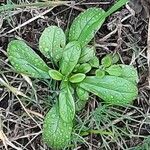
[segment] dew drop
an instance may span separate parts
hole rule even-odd
[[[48,52],[50,50],[47,48],[45,48],[45,51]]]

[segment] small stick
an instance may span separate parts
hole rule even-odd
[[[34,21],[39,18],[50,12],[51,10],[55,8],[56,7],[53,7],[47,10],[42,13],[41,13],[38,15],[32,18],[25,22],[20,25],[19,25],[16,27],[3,34],[0,35],[0,37],[6,36],[6,35],[15,31],[18,29],[19,29]]]
[[[148,81],[149,85],[148,85],[150,89],[150,15],[149,17],[148,29],[148,33],[147,44],[147,56],[148,70]]]
[[[0,35],[0,37],[6,36],[6,35],[15,31],[18,29],[19,29],[34,21],[38,19],[39,18],[40,18],[45,15],[51,11],[57,6],[61,5],[65,5],[71,2],[67,1],[64,1],[64,2],[59,3],[61,2],[57,3],[59,2],[55,3],[57,2],[54,3],[53,1],[53,7],[47,10],[46,10],[38,15],[21,24],[22,25],[19,25],[13,29],[12,29],[5,33]],[[24,7],[24,6],[25,5],[21,6]]]

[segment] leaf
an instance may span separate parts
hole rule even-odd
[[[110,55],[112,58],[112,63],[115,64],[119,61],[119,56],[116,52],[115,54],[110,54]]]
[[[97,68],[99,67],[99,60],[95,55],[89,62],[89,63],[92,67]]]
[[[51,78],[55,80],[59,80],[58,81],[63,79],[63,76],[59,71],[52,69],[50,70],[48,71],[50,72],[48,72]]]
[[[87,102],[88,101],[84,101],[80,99],[78,99],[75,104],[76,112],[81,111],[85,106]]]
[[[117,76],[121,76],[122,74],[122,68],[118,65],[114,65],[110,66],[108,69],[107,67],[105,71],[109,73],[109,75]]]
[[[101,60],[101,64],[106,68],[112,65],[112,57],[110,55],[107,55]]]
[[[81,53],[81,49],[79,43],[75,41],[73,42],[71,42],[67,44],[64,50],[62,58],[60,64],[60,69],[62,74],[68,76],[73,70],[77,64],[78,61]]]
[[[127,104],[131,102],[136,98],[138,94],[138,90],[136,86],[131,82],[130,82],[127,80],[119,77],[113,76],[104,76],[103,78],[99,78],[94,76],[90,76],[92,77],[88,77],[79,84],[80,87],[88,91],[93,93],[101,98],[106,102],[112,104]]]
[[[105,75],[105,71],[103,70],[97,69],[96,72],[96,77],[103,78]]]
[[[77,86],[76,91],[78,98],[76,102],[76,111],[78,111],[82,110],[85,106],[89,98],[89,92],[83,89],[83,88],[78,87]]]
[[[111,75],[118,76],[130,81],[131,82],[135,83],[135,85],[138,81],[138,75],[136,70],[133,66],[121,64],[116,64],[118,65],[113,65],[106,69],[106,73],[107,72]]]
[[[83,89],[84,88],[77,87],[76,90],[77,95],[80,100],[87,101],[89,98],[89,92]]]
[[[74,100],[69,87],[68,83],[63,81],[64,83],[62,84],[63,88],[62,87],[59,95],[59,110],[61,118],[66,122],[72,122],[73,118],[74,120],[75,112],[75,105]]]
[[[95,34],[100,28],[104,22],[107,17],[109,16],[118,9],[124,5],[129,0],[118,0],[106,13],[104,10],[96,8],[92,8],[88,9],[79,15],[73,22],[70,28],[69,37],[69,41],[76,41],[76,40],[80,42],[82,48],[89,43],[94,36]]]
[[[106,59],[107,62],[107,59],[108,59],[108,64],[110,64],[108,65],[109,67],[110,65],[115,64],[119,61],[119,55],[117,53],[114,53],[114,54],[113,53],[108,54],[102,59],[103,62],[103,59]],[[105,57],[106,57],[106,58]],[[108,57],[108,58],[107,58]],[[104,61],[105,61],[105,60]]]
[[[95,49],[96,48],[92,47],[86,46],[88,47],[84,47],[81,52],[81,57],[80,55],[79,63],[86,63],[87,62],[95,56]]]
[[[74,67],[73,72],[77,72],[77,70],[80,65],[81,64],[78,64]]]
[[[46,28],[45,29],[42,34],[39,40],[39,48],[41,52],[42,52],[45,57],[50,58],[54,58],[52,59],[56,62],[59,61],[62,56],[63,50],[63,49],[65,46],[66,42],[66,38],[64,33],[62,29],[56,26],[50,26]]]
[[[107,17],[111,15],[113,13],[118,9],[127,3],[129,0],[119,0],[106,12],[105,16]]]
[[[71,136],[73,125],[72,121],[67,123],[61,119],[59,112],[58,106],[56,105],[54,105],[51,109],[46,115],[44,119],[43,130],[43,138],[44,142],[46,142],[48,146],[54,149],[61,149],[68,145],[71,139]]]
[[[82,13],[79,14],[77,18],[76,17],[72,24],[70,28],[69,35],[69,41],[76,41],[80,42],[80,44],[82,48],[84,47],[91,41],[95,34],[99,29],[102,25],[105,20],[104,13],[105,15],[105,11],[101,9],[97,8],[92,8],[88,9]]]
[[[77,72],[84,73],[88,73],[91,69],[91,65],[87,63],[83,63],[85,64],[81,64],[77,69]]]
[[[31,77],[38,78],[50,78],[48,72],[50,69],[40,57],[24,42],[20,40],[12,40],[8,45],[7,51],[8,57],[11,63],[17,72],[20,73],[25,74]]]
[[[79,74],[75,74],[69,78],[69,81],[72,83],[78,83],[84,80],[85,76],[86,78],[85,74],[81,73],[77,73]]]
[[[66,88],[70,88],[69,89],[71,92],[71,94],[74,94],[74,87],[72,87],[68,81],[68,78],[65,82],[64,78],[60,84],[60,90],[62,90]]]
[[[137,83],[139,79],[138,76],[137,71],[134,67],[130,65],[118,64],[118,66],[120,66],[122,70],[121,73],[123,73],[119,76],[125,79],[130,81],[131,82],[135,83],[136,84]]]

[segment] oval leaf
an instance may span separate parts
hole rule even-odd
[[[101,64],[106,68],[112,65],[112,59],[111,55],[107,55],[101,60]]]
[[[135,83],[136,84],[139,80],[137,71],[134,67],[130,65],[118,64],[118,66],[120,66],[122,70],[121,73],[123,73],[119,76],[126,79],[130,81],[131,82]]]
[[[73,72],[77,72],[77,70],[80,65],[81,64],[78,64],[74,67]]]
[[[97,32],[105,20],[105,18],[109,16],[114,12],[125,4],[128,0],[118,0],[106,13],[104,10],[96,8],[91,8],[87,10],[82,13],[74,20],[72,25],[71,26],[69,34],[69,40],[72,41],[77,40],[81,43],[81,47],[83,47],[89,43],[94,36],[95,32]]]
[[[88,101],[84,101],[80,99],[78,99],[75,104],[76,108],[76,110],[77,112],[82,110],[85,106],[87,102]]]
[[[131,102],[136,98],[138,94],[138,90],[136,86],[131,82],[130,82],[127,80],[119,77],[113,76],[105,76],[102,78],[100,78],[93,76],[89,77],[88,77],[79,84],[79,86],[88,91],[93,93],[101,98],[106,102],[112,104],[126,104]]]
[[[115,54],[109,54],[112,58],[112,63],[115,64],[119,61],[119,56],[116,52]]]
[[[82,110],[85,106],[89,98],[89,92],[83,89],[83,88],[78,87],[77,86],[76,91],[78,97],[76,103],[76,111],[78,111]]]
[[[63,79],[63,76],[59,71],[52,69],[50,70],[48,71],[50,72],[48,72],[51,78],[55,80],[59,80],[58,81]]]
[[[105,11],[101,9],[97,8],[92,8],[88,9],[79,15],[73,22],[70,28],[69,35],[69,41],[76,41],[80,42],[82,48],[90,42],[103,23],[105,19],[104,15],[105,13]]]
[[[8,45],[7,51],[8,57],[11,63],[15,69],[18,73],[22,73],[27,75],[31,77],[40,78],[50,78],[48,72],[50,69],[40,57],[24,42],[20,40],[12,40]]]
[[[137,71],[133,66],[121,64],[116,64],[118,65],[113,65],[106,69],[107,72],[111,75],[117,76],[127,79],[125,80],[130,80],[128,81],[135,83],[135,85],[138,81],[138,76]]]
[[[72,122],[73,118],[74,120],[75,112],[75,105],[73,97],[71,93],[70,88],[67,82],[63,82],[61,91],[59,95],[59,110],[61,118],[66,122]]]
[[[76,90],[77,95],[79,99],[85,101],[89,99],[89,92],[83,89],[84,88],[77,87]]]
[[[79,43],[75,41],[73,42],[69,42],[71,43],[67,44],[64,50],[62,58],[60,64],[60,69],[62,74],[67,76],[72,72],[76,65],[79,59],[81,53],[81,49],[79,44],[77,44]]]
[[[80,55],[79,63],[86,63],[87,62],[95,56],[95,48],[93,47],[91,47],[87,46],[89,47],[84,47],[81,52],[81,57]]]
[[[76,74],[70,77],[69,80],[71,83],[78,83],[84,80],[85,76],[86,78],[85,74],[81,73],[77,73],[79,74]]]
[[[110,73],[108,74],[110,75],[117,76],[121,76],[122,74],[122,68],[118,65],[113,65],[108,68],[106,68],[106,72]]]
[[[89,62],[89,63],[92,67],[97,68],[99,67],[99,60],[95,55]]]
[[[73,124],[74,123],[70,122],[67,123],[62,120],[59,114],[59,110],[57,105],[56,105],[52,107],[50,111],[49,111],[44,119],[43,130],[43,138],[44,142],[46,142],[48,146],[54,149],[61,149],[68,145],[69,141],[70,142],[72,130]]]
[[[53,58],[53,59],[56,63],[61,57],[63,52],[63,48],[65,47],[66,42],[66,38],[64,33],[62,29],[56,26],[50,26],[46,28],[45,29],[42,34],[39,40],[39,48],[41,52],[42,52],[45,57],[49,58]]]
[[[105,75],[105,71],[103,70],[97,69],[95,75],[96,73],[96,77],[103,78]]]
[[[84,73],[88,73],[91,69],[92,68],[90,64],[86,63],[83,64],[82,64],[77,68],[77,72]]]

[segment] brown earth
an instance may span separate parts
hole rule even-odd
[[[3,144],[0,140],[0,149],[4,150],[6,147],[10,150],[18,149],[15,147],[21,147],[21,149],[30,150],[48,150],[48,149],[41,139],[41,132],[43,117],[52,105],[54,100],[57,95],[57,87],[50,86],[49,88],[47,82],[34,79],[31,81],[36,92],[35,94],[33,89],[21,75],[14,73],[8,61],[6,50],[9,42],[16,38],[21,38],[25,40],[27,44],[31,46],[48,64],[50,62],[45,57],[38,52],[38,41],[41,34],[45,27],[49,25],[57,25],[66,30],[70,25],[73,19],[81,12],[90,7],[99,7],[107,10],[114,2],[114,0],[88,0],[80,1],[76,0],[74,5],[69,4],[56,7],[41,17],[36,18],[34,17],[50,9],[47,7],[40,8],[36,7],[29,7],[1,12],[0,17],[0,78],[31,98],[31,100],[21,96],[17,96],[8,88],[0,85],[0,133],[0,138],[3,138]],[[108,53],[118,53],[120,57],[120,62],[126,64],[132,64],[138,70],[139,80],[138,86],[139,90],[139,97],[134,101],[133,106],[124,108],[111,108],[110,111],[114,112],[118,112],[122,115],[129,117],[123,118],[109,117],[113,125],[106,127],[107,130],[116,130],[116,134],[118,131],[118,136],[115,140],[110,136],[92,134],[84,137],[88,144],[77,140],[76,149],[83,150],[91,149],[94,150],[122,150],[131,148],[142,144],[144,139],[150,135],[150,93],[148,77],[147,39],[148,29],[148,19],[146,18],[149,11],[146,6],[150,6],[150,2],[148,0],[142,1],[144,0],[131,0],[131,3],[121,8],[107,19],[95,37],[95,41],[97,50],[97,55],[100,60]],[[93,97],[89,102],[84,110],[78,115],[83,120],[89,118],[90,114],[97,106],[97,98]],[[96,128],[95,122],[87,121],[86,126]],[[123,130],[126,131],[129,135],[124,134]],[[1,136],[2,130],[5,136]],[[4,1],[0,1],[1,4],[4,4]],[[19,4],[18,0],[13,2],[15,2]],[[25,23],[23,27],[20,26]],[[35,2],[33,0],[29,2]]]

